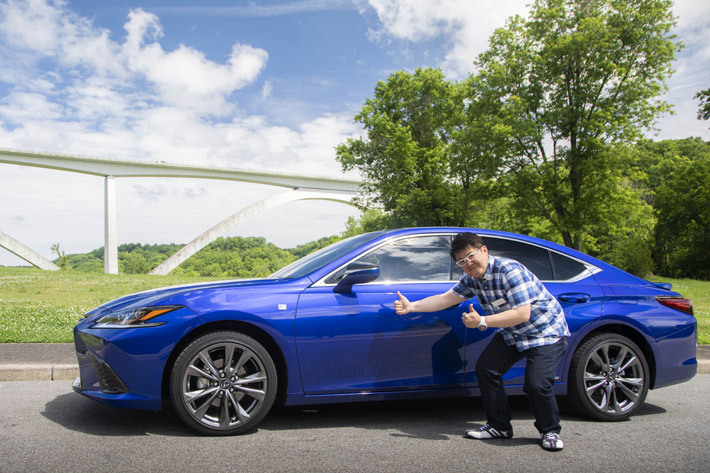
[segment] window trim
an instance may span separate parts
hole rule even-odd
[[[595,274],[601,271],[599,267],[570,255],[561,252],[536,243],[509,237],[482,233],[477,233],[483,238],[485,243],[486,238],[496,238],[534,246],[542,249],[548,251],[548,256],[550,260],[551,269],[554,277],[555,273],[554,266],[550,252],[554,252],[564,257],[569,258],[583,265],[586,269],[573,278],[562,280],[540,280],[543,284],[550,283],[573,283]],[[384,246],[400,240],[415,237],[440,236],[447,236],[452,239],[457,233],[443,232],[435,232],[433,233],[418,233],[401,235],[383,240],[377,245],[349,260],[324,276],[310,286],[313,287],[335,287],[338,282],[328,283],[324,281],[354,261],[360,259],[381,248]],[[456,284],[455,280],[448,279],[446,280],[402,280],[385,282],[383,281],[374,281],[369,283],[361,284],[358,286],[391,285],[400,284],[404,285],[419,284],[439,284],[443,283]]]

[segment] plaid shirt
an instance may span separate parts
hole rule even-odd
[[[452,290],[465,299],[476,296],[486,314],[494,314],[530,304],[531,312],[529,320],[515,326],[501,328],[500,331],[508,346],[515,345],[519,352],[533,347],[554,344],[562,337],[570,335],[562,307],[559,303],[547,290],[533,273],[517,261],[489,255],[489,264],[482,279],[473,278],[465,274]]]

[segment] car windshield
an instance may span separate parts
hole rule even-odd
[[[294,262],[271,275],[270,278],[297,278],[302,277],[324,266],[349,252],[355,248],[383,234],[385,232],[374,232],[359,235],[342,240],[312,253]]]

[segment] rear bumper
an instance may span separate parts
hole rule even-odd
[[[653,388],[654,389],[681,383],[689,380],[695,376],[698,371],[697,348],[697,323],[693,323],[672,335],[658,341],[655,348],[657,364],[655,382]]]

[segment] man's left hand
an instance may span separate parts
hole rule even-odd
[[[462,320],[465,326],[469,328],[477,328],[480,322],[480,314],[477,313],[472,304],[469,304],[469,312],[464,312],[462,315]]]

